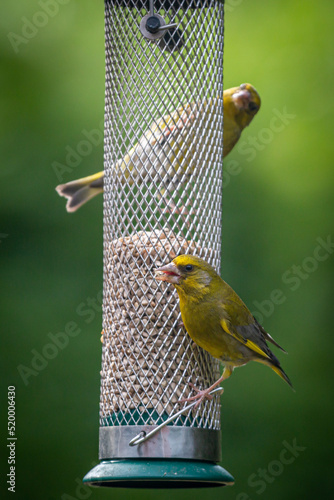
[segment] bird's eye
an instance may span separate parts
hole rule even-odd
[[[253,103],[255,102],[250,102],[248,107],[250,112],[257,111],[258,109],[258,108],[257,104]]]
[[[193,270],[193,266],[190,264],[189,264],[185,266],[185,270],[188,271],[192,271]]]

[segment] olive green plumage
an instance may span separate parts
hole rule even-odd
[[[198,257],[187,255],[177,256],[170,264],[157,269],[157,279],[172,283],[175,287],[179,297],[181,314],[184,325],[193,341],[223,363],[225,368],[222,380],[230,376],[234,368],[252,361],[260,362],[270,367],[284,380],[292,387],[291,382],[281,367],[279,361],[269,348],[266,342],[270,342],[284,351],[262,327],[253,316],[244,303],[234,291],[215,271],[208,263]]]
[[[159,182],[168,173],[165,186],[159,194],[163,196],[167,188],[172,191],[178,188],[184,176],[185,180],[193,170],[193,158],[197,151],[196,135],[198,126],[203,127],[211,119],[212,106],[218,106],[218,100],[214,99],[205,103],[200,101],[184,104],[165,116],[154,121],[137,142],[112,168],[112,172],[120,180],[121,184],[128,185],[145,182]],[[223,129],[223,153],[224,157],[230,152],[238,141],[244,128],[249,125],[260,108],[261,102],[258,92],[251,84],[246,83],[223,91],[224,118]],[[68,199],[66,207],[68,212],[74,212],[89,200],[103,191],[104,170],[93,175],[56,186],[58,194]],[[173,186],[169,181],[175,177]]]

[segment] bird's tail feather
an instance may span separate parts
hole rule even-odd
[[[68,212],[73,212],[77,210],[82,205],[98,194],[103,192],[103,182],[104,172],[99,172],[99,173],[64,184],[56,186],[56,190],[60,196],[63,196],[68,199],[67,203],[66,208]]]
[[[289,384],[290,387],[295,391],[291,381],[287,375],[281,367],[277,358],[271,353],[272,355],[271,359],[266,359],[258,357],[259,358],[254,359],[254,361],[256,361],[270,367],[277,375]]]
[[[270,365],[274,372],[277,374],[290,385],[291,388],[295,391],[295,390],[290,379],[289,378],[282,368],[279,366]]]

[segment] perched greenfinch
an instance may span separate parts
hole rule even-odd
[[[170,114],[164,116],[153,122],[149,128],[125,156],[114,165],[115,175],[120,176],[122,184],[133,185],[137,183],[159,181],[164,178],[163,182],[169,191],[175,191],[180,186],[182,176],[185,183],[196,166],[197,149],[195,124],[201,119],[201,128],[207,125],[212,116],[212,108],[217,105],[217,98],[210,101],[201,101],[183,105]],[[239,139],[243,129],[250,124],[260,107],[261,103],[259,95],[253,86],[249,84],[244,84],[228,89],[223,92],[224,119],[223,128],[223,153],[224,157],[231,151]],[[56,187],[58,194],[68,199],[66,207],[68,212],[74,212],[82,205],[98,194],[103,192],[104,170],[93,175],[63,184]]]
[[[268,366],[292,387],[291,381],[281,367],[280,362],[269,348],[266,341],[270,342],[285,352],[263,328],[253,316],[244,303],[228,284],[221,279],[212,266],[200,258],[192,255],[180,255],[170,263],[155,270],[156,279],[170,283],[174,285],[178,293],[182,320],[186,330],[194,342],[207,351],[215,358],[221,361],[224,366],[223,374],[216,382],[207,389],[199,390],[191,384],[198,394],[182,401],[198,400],[196,406],[206,398],[212,399],[209,393],[232,374],[234,368],[244,365],[250,361],[257,361]]]

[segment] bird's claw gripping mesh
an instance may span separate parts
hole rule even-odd
[[[106,0],[106,97],[105,121],[104,239],[103,356],[102,360],[100,416],[101,426],[159,424],[187,403],[177,406],[178,401],[193,394],[189,382],[201,388],[211,385],[219,376],[218,362],[193,343],[181,325],[177,295],[173,288],[155,280],[153,270],[181,253],[199,254],[219,270],[221,245],[222,139],[222,71],[223,39],[223,3],[216,0],[158,0],[154,9],[169,23],[176,22],[182,44],[171,49],[169,37],[152,42],[145,39],[139,29],[140,20],[148,13],[148,3],[135,0]],[[195,410],[177,418],[172,425],[220,429],[219,397],[206,401]]]

